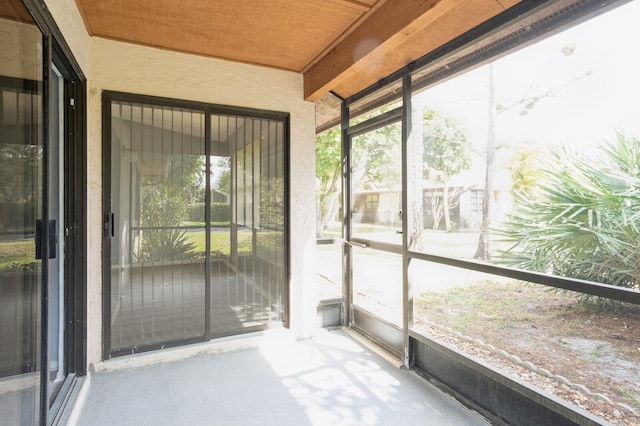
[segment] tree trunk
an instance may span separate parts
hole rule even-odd
[[[442,220],[443,214],[443,203],[439,199],[436,192],[431,192],[430,196],[431,212],[433,220],[432,230],[436,232],[439,228],[440,221]]]
[[[443,185],[443,212],[445,223],[445,232],[451,232],[451,223],[449,207],[450,206],[449,195],[449,187],[447,182],[445,181]]]
[[[417,251],[422,251],[424,247],[423,237],[424,225],[424,220],[423,201],[424,197],[423,184],[423,165],[422,161],[423,157],[423,107],[420,105],[413,105],[412,110],[412,126],[408,144],[409,153],[408,158],[413,163],[408,166],[408,184],[407,193],[409,196],[411,215],[405,215],[411,222],[409,228],[410,232],[409,239],[409,243],[410,249]]]
[[[485,187],[482,210],[482,222],[477,249],[473,257],[482,260],[489,260],[491,255],[490,246],[489,233],[490,219],[492,210],[493,196],[494,191],[493,187],[495,163],[496,116],[497,114],[496,108],[495,91],[493,71],[493,64],[489,64],[489,101],[488,130],[486,152],[486,164]]]
[[[332,179],[326,190],[324,189],[325,194],[323,198],[317,201],[316,226],[316,238],[322,238],[322,234],[330,222],[335,218],[339,208],[339,195],[341,195],[340,185],[340,175],[338,172]]]

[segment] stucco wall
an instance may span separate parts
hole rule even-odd
[[[95,364],[101,360],[102,304],[101,250],[102,184],[101,96],[104,89],[218,104],[287,112],[291,115],[290,166],[290,194],[291,208],[289,220],[291,240],[290,313],[291,327],[297,337],[308,337],[314,329],[316,301],[314,279],[315,226],[315,125],[314,104],[303,101],[303,78],[299,74],[127,44],[88,36],[73,0],[47,0],[47,4],[84,72],[88,83],[88,162],[87,173],[88,195],[88,342],[88,364]]]
[[[81,16],[76,5],[75,0],[46,0],[45,3],[51,14],[64,35],[65,41],[69,46],[73,53],[76,60],[86,75],[89,70],[89,44],[90,38],[86,30]]]
[[[101,216],[101,97],[103,89],[220,104],[288,112],[291,114],[291,217],[291,252],[295,254],[291,260],[291,325],[297,336],[308,336],[314,323],[315,303],[313,280],[314,222],[314,169],[314,119],[314,104],[303,101],[303,84],[301,75],[292,73],[133,45],[92,37],[90,48],[89,111],[89,219],[89,249],[91,262],[89,266],[90,319],[89,332],[94,335],[101,334],[100,313],[100,264],[101,228],[99,224]],[[89,349],[90,363],[100,359],[100,347],[93,344]]]

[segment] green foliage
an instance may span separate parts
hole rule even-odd
[[[143,238],[142,249],[138,256],[138,261],[147,262],[161,261],[182,260],[195,258],[194,246],[188,241],[186,229],[168,228],[166,229],[159,229],[143,230]]]
[[[194,204],[190,205],[189,212],[189,221],[194,222],[205,222],[205,202],[194,203]]]
[[[196,155],[173,155],[171,159],[171,164],[167,179],[164,184],[182,192],[183,197],[186,202],[202,201],[204,200],[198,200],[200,191],[204,181],[205,163],[205,157]]]
[[[229,222],[231,218],[231,208],[230,204],[226,203],[211,203],[211,218],[213,222]]]
[[[324,197],[328,196],[335,190],[336,183],[340,181],[340,159],[341,155],[340,130],[338,127],[321,134],[316,137],[316,178],[318,179],[320,187],[319,190],[320,202],[324,201]]]
[[[535,190],[537,182],[540,178],[540,166],[539,162],[542,157],[542,153],[540,149],[523,146],[516,149],[511,159],[510,166],[511,170],[512,194],[523,192],[531,193]]]
[[[401,123],[395,123],[353,138],[352,143],[352,172],[353,186],[356,191],[397,188],[401,180]],[[452,119],[443,116],[433,110],[426,110],[424,116],[424,135],[423,139],[425,147],[422,158],[426,179],[431,174],[437,174],[436,181],[446,186],[450,178],[471,167],[470,146],[464,129]],[[316,235],[320,237],[330,220],[335,218],[339,205],[341,174],[341,140],[339,127],[316,136],[317,218],[318,216]],[[381,113],[388,111],[390,106],[362,117],[358,121],[363,121]],[[447,203],[451,209],[456,200],[453,196]]]
[[[352,143],[352,170],[353,182],[355,190],[371,190],[383,188],[392,188],[398,186],[401,181],[401,123],[394,123],[353,138]]]
[[[455,189],[452,194],[449,187],[452,178],[462,172],[471,168],[470,144],[464,128],[452,118],[443,116],[437,112],[426,108],[423,114],[423,123],[422,178],[426,180],[431,179],[434,183],[442,185],[442,196],[437,196],[432,191],[429,198],[433,220],[433,230],[438,229],[441,220],[444,216],[446,232],[454,228],[450,218],[450,210],[458,205],[460,188]]]
[[[0,243],[0,272],[35,271],[40,261],[35,259],[35,244],[33,240],[28,241],[18,241],[4,242]]]
[[[425,109],[423,117],[423,142],[424,146],[423,155],[423,179],[433,178],[436,182],[446,184],[450,178],[471,167],[470,144],[464,128],[452,118],[443,116],[439,113],[429,109]]]
[[[549,160],[542,164],[538,181],[534,189],[515,193],[513,210],[496,233],[512,243],[511,247],[500,254],[497,260],[510,266],[637,289],[640,279],[640,139],[618,133],[615,140],[600,146],[598,156],[562,149],[552,152]]]
[[[284,229],[285,210],[284,187],[284,177],[277,177],[279,178],[263,179],[260,184],[260,200],[259,219],[262,227],[268,229]]]
[[[212,168],[219,170],[219,174],[213,186],[217,190],[225,194],[230,194],[231,188],[231,157],[217,157],[217,161],[212,161]]]
[[[317,197],[317,217],[316,233],[319,238],[330,221],[335,218],[339,204],[339,199],[341,178],[340,169],[341,147],[340,128],[335,128],[316,136],[316,177],[318,186],[316,191]]]
[[[193,254],[194,245],[187,240],[186,230],[178,228],[188,214],[188,207],[184,200],[182,188],[176,188],[164,185],[149,185],[144,187],[144,192],[141,213],[141,225],[144,229],[141,233],[142,240],[141,249],[137,254],[138,261],[148,262],[170,260],[179,260],[191,258]]]
[[[401,180],[400,171],[401,127],[399,123],[395,123],[353,138],[352,143],[352,174],[353,184],[356,191],[396,187]],[[341,133],[338,127],[316,136],[316,163],[317,193],[317,221],[316,232],[319,238],[331,219],[336,219],[336,215],[340,205],[341,181]],[[376,113],[361,117],[362,121],[373,117]],[[384,108],[376,112],[385,112],[389,108]]]
[[[211,215],[212,223],[228,223],[231,216],[230,211],[230,204],[226,203],[211,203]],[[205,203],[194,203],[189,206],[189,211],[188,216],[190,222],[201,223],[204,228],[205,216]]]
[[[256,238],[257,252],[259,255],[266,256],[279,254],[283,252],[285,244],[284,237],[284,232],[280,231],[262,231],[258,233]]]
[[[29,203],[33,204],[39,194],[35,193],[40,186],[42,170],[42,147],[37,145],[18,144],[6,143],[8,141],[1,141],[0,148],[0,180],[4,184],[0,185],[0,202]]]

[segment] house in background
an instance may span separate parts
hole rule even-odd
[[[0,417],[9,424],[50,424],[59,419],[87,374],[103,369],[115,358],[176,347],[284,326],[297,338],[310,337],[318,326],[318,303],[315,290],[315,134],[341,124],[345,140],[394,122],[410,128],[412,90],[423,89],[546,34],[604,12],[623,2],[562,0],[530,1],[299,0],[147,2],[140,0],[5,0],[0,4],[0,274]],[[403,283],[399,324],[383,321],[352,304],[353,289],[346,273],[345,290],[330,324],[354,328],[402,360],[404,365],[431,375],[499,421],[591,419],[586,413],[506,377],[412,330],[409,285]],[[392,252],[402,258],[402,265],[425,260],[408,250],[408,224],[398,222],[397,213],[407,208],[407,181],[399,191],[362,193],[353,206],[361,221],[402,226],[403,245],[371,244],[372,249]],[[212,186],[216,157],[229,164],[229,195]],[[482,195],[478,187],[465,190],[459,204],[460,215],[476,211]],[[402,98],[403,105],[361,124],[348,120]],[[343,236],[349,248],[357,244],[348,233]],[[193,196],[204,184],[204,201]],[[345,229],[359,218],[348,214]],[[187,220],[189,213],[204,220]]]
[[[400,228],[402,219],[402,195],[401,191],[380,190],[354,192],[355,202],[352,214],[354,223],[379,225]],[[470,188],[454,187],[449,189],[452,196],[449,211],[450,217],[456,229],[479,229],[482,218],[482,203],[485,189],[475,186]],[[437,230],[444,230],[444,223],[442,214],[443,204],[442,197],[443,187],[424,187],[423,192],[423,225],[425,229],[434,229],[434,223],[438,223]],[[434,207],[441,212],[434,217]]]
[[[394,227],[400,227],[402,218],[400,213],[402,208],[401,201],[401,191],[397,190],[371,190],[367,191],[362,191],[354,193],[355,201],[352,214],[354,222],[366,224],[373,224]]]

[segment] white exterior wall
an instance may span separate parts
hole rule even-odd
[[[87,165],[88,209],[87,225],[88,229],[87,253],[88,269],[88,345],[87,352],[89,369],[102,359],[102,272],[101,267],[102,233],[102,155],[101,98],[103,90],[110,90],[225,105],[285,112],[290,113],[290,237],[290,272],[290,325],[296,337],[309,337],[315,326],[316,301],[314,260],[315,250],[315,115],[314,104],[303,100],[303,78],[300,74],[128,44],[88,36],[73,0],[47,0],[47,4],[84,72],[88,82],[88,161]]]
[[[75,0],[45,0],[46,5],[54,19],[64,36],[66,42],[72,51],[76,60],[87,77],[89,69],[89,48],[90,38],[86,30],[81,16],[76,4]]]

